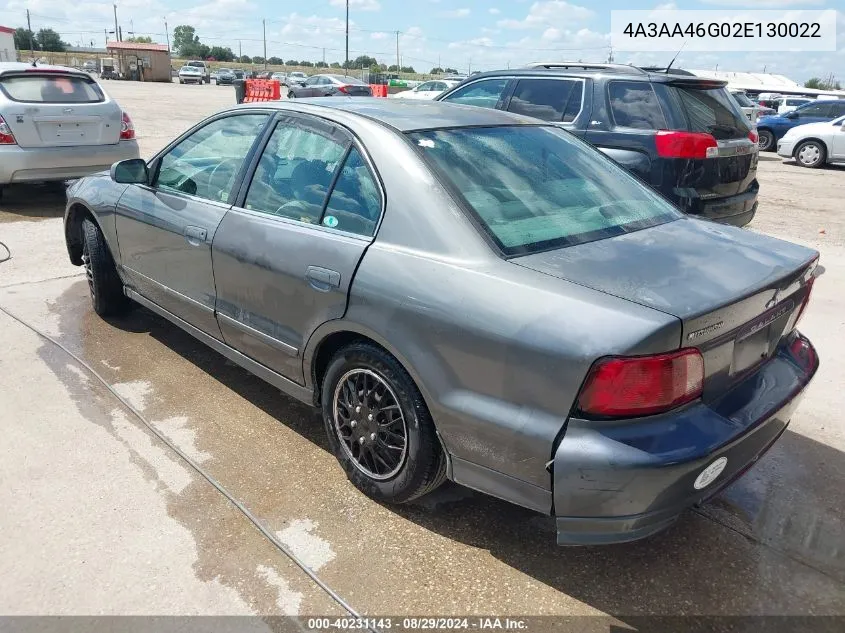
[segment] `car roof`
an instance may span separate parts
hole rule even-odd
[[[525,68],[511,69],[504,69],[479,73],[469,77],[464,81],[478,81],[479,79],[500,77],[575,76],[591,77],[604,76],[619,79],[664,83],[705,84],[711,86],[727,86],[727,81],[698,77],[687,71],[679,69],[670,69],[644,68],[620,64],[588,64],[560,62],[530,64]]]
[[[331,118],[331,111],[339,111],[376,121],[399,132],[456,127],[473,127],[523,125],[546,125],[546,123],[533,118],[495,109],[470,106],[438,101],[391,99],[367,97],[351,97],[345,98],[330,97],[297,99],[293,105],[287,101],[261,103],[261,107],[268,106],[280,109],[292,109],[306,113],[317,113],[322,110]],[[255,107],[259,104],[249,103],[236,108]],[[298,105],[310,106],[306,109],[296,110]]]
[[[32,63],[18,62],[0,62],[0,74],[13,72],[18,73],[22,71],[27,71],[34,72],[37,70],[52,72],[64,72],[84,76],[88,76],[86,73],[74,68],[63,66],[43,64],[39,64],[34,67]]]

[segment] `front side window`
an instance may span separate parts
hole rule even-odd
[[[471,105],[490,108],[496,107],[508,83],[508,79],[503,78],[499,79],[491,79],[474,82],[458,89],[443,99],[446,101],[467,105]]]
[[[794,111],[799,118],[804,117],[827,117],[830,111],[830,105],[825,103],[817,103],[798,108]]]
[[[324,132],[322,128],[301,126],[288,122],[280,122],[261,157],[248,191],[245,203],[247,209],[253,210],[310,224],[319,224],[322,212],[334,174],[348,146],[348,140]]]
[[[580,110],[583,91],[583,82],[567,79],[552,80],[546,79],[525,79],[518,82],[510,101],[508,108],[511,112],[555,122],[572,122]]]
[[[644,82],[636,82],[614,81],[609,84],[608,93],[612,115],[616,126],[629,128],[655,130],[667,128],[667,124],[656,95],[650,83]]]
[[[254,142],[265,126],[269,115],[263,114],[246,114],[226,117],[210,122],[183,140],[161,158],[155,186],[165,191],[185,193],[218,202],[228,202],[235,179]]]
[[[508,257],[607,238],[664,223],[683,216],[672,205],[595,149],[555,127],[529,126],[508,126],[416,132],[408,135],[426,161],[444,182],[449,183],[499,249]]]
[[[28,74],[24,76],[13,76],[0,78],[0,89],[6,97],[15,101],[33,103],[55,104],[68,103],[96,103],[104,101],[104,95],[95,82],[89,78],[70,75],[46,75]]]

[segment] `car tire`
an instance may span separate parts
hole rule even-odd
[[[379,502],[406,503],[429,493],[446,480],[446,457],[441,446],[430,414],[416,385],[398,361],[379,346],[360,341],[343,348],[336,353],[329,364],[322,385],[322,415],[330,447],[350,481],[363,493]]]
[[[810,168],[818,168],[825,164],[826,158],[826,147],[820,141],[814,140],[808,140],[799,144],[794,151],[794,156],[796,161],[800,166]]]
[[[86,218],[82,222],[83,238],[83,249],[82,258],[94,310],[101,317],[119,314],[125,311],[129,305],[129,299],[124,295],[122,282],[117,272],[115,264],[102,232],[92,219]]]
[[[184,84],[184,81],[181,79],[179,79],[179,84]]]
[[[767,129],[758,129],[758,147],[760,151],[773,151],[775,148],[775,138],[773,132]]]
[[[292,99],[296,98],[295,92],[293,90],[289,90],[287,96],[288,99]]]

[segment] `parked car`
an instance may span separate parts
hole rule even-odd
[[[290,82],[302,84],[307,80],[309,76],[303,72],[299,71],[294,71],[287,74],[287,76]]]
[[[817,168],[828,163],[841,163],[845,161],[845,115],[830,122],[811,123],[797,126],[789,129],[778,142],[777,153],[781,156],[787,158],[794,158],[799,165],[810,168]]]
[[[185,65],[180,70],[178,75],[180,84],[186,84],[191,83],[199,85],[204,84],[204,77],[202,69],[194,66]]]
[[[774,115],[761,117],[758,121],[758,128],[759,146],[761,151],[775,151],[779,140],[790,128],[809,123],[827,122],[839,117],[845,115],[845,100],[817,100],[798,107],[793,111],[783,115]]]
[[[216,84],[219,85],[232,85],[235,78],[235,74],[230,69],[226,68],[222,68],[217,71]]]
[[[289,85],[287,95],[289,99],[295,98],[333,96],[372,96],[372,91],[369,85],[353,77],[333,74],[321,74],[308,77],[303,86],[295,85]]]
[[[286,85],[287,79],[287,73],[283,72],[275,72],[271,74],[271,79],[279,81],[281,85]]]
[[[70,261],[85,267],[94,309],[100,315],[115,314],[134,299],[294,398],[320,407],[331,450],[353,484],[378,501],[402,503],[429,493],[447,479],[555,517],[559,544],[606,543],[639,539],[666,527],[686,508],[706,500],[748,469],[780,437],[818,365],[815,349],[796,328],[820,270],[817,251],[759,234],[688,217],[596,149],[554,125],[510,113],[427,101],[353,98],[250,104],[225,110],[198,124],[150,159],[119,162],[109,174],[83,179],[70,188],[64,226]]]
[[[200,73],[202,77],[202,82],[209,84],[211,83],[211,72],[209,64],[207,62],[200,60],[193,60],[187,62],[185,66],[197,68],[201,71]]]
[[[232,71],[235,76],[236,79],[245,79],[246,77],[246,72],[242,69],[233,69]]]
[[[0,195],[7,184],[25,182],[59,181],[76,178],[108,168],[114,162],[139,156],[134,127],[130,118],[115,101],[108,97],[90,75],[83,71],[57,66],[33,66],[27,63],[0,63]]]
[[[652,72],[626,65],[570,63],[534,64],[524,69],[488,72],[472,77],[436,98],[438,100],[506,110],[551,122],[590,142],[655,188],[685,212],[721,222],[741,226],[750,222],[756,212],[758,194],[756,136],[745,116],[725,88],[725,82],[698,78],[685,71]]]
[[[814,102],[814,99],[797,97],[783,97],[777,100],[777,105],[773,106],[777,111],[778,114],[785,114],[793,111],[800,106]]]
[[[744,91],[730,89],[730,93],[736,101],[738,105],[748,119],[752,126],[756,125],[756,122],[760,115],[761,106],[753,102]]]
[[[453,80],[434,80],[422,83],[415,88],[392,95],[393,98],[408,99],[433,99],[448,89],[457,85],[461,81]]]
[[[89,61],[84,62],[82,68],[85,72],[92,73],[97,72],[97,65],[96,61],[92,60],[87,60]]]

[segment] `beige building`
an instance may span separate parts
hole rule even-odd
[[[120,41],[122,42],[108,42],[107,47],[108,54],[115,59],[116,65],[115,70],[124,77],[131,80],[159,82],[171,82],[171,56],[168,47],[162,44],[150,44]]]

